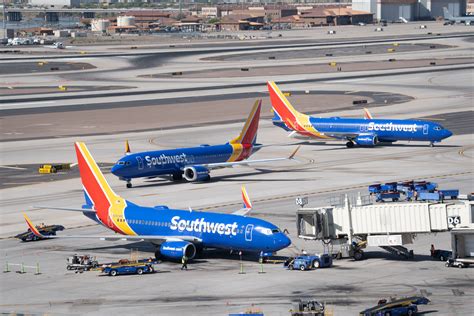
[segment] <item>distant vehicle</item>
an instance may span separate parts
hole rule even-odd
[[[362,22],[360,22],[356,25],[361,26],[365,26],[366,24]]]
[[[131,180],[135,178],[141,178],[145,177],[149,178],[165,176],[171,176],[174,181],[185,179],[190,182],[210,181],[210,170],[265,162],[272,162],[293,159],[298,147],[289,157],[283,158],[260,159],[254,160],[248,159],[252,154],[259,150],[263,145],[256,143],[261,107],[261,100],[255,101],[255,103],[242,129],[240,135],[224,144],[218,145],[209,145],[205,144],[195,147],[170,149],[164,150],[131,153],[127,142],[126,151],[126,155],[118,160],[116,164],[112,167],[111,172],[121,180],[126,181],[127,188],[132,187]]]
[[[290,260],[287,264],[288,269],[292,270],[296,269],[301,271],[321,268],[330,267],[332,266],[332,257],[326,253],[322,255],[304,255],[296,257],[292,261]]]
[[[46,225],[42,224],[37,226],[36,227],[41,234],[45,236],[52,236],[56,235],[56,232],[64,230],[64,226],[60,225],[50,225],[44,226]],[[14,237],[20,239],[24,242],[35,241],[45,239],[43,238],[35,235],[31,230],[32,229],[29,229],[25,232],[17,235]]]
[[[432,254],[432,258],[438,260],[442,261],[446,261],[450,258],[452,257],[452,251],[447,250],[435,249]]]
[[[380,143],[392,143],[400,140],[413,141],[426,141],[432,146],[436,143],[451,136],[453,134],[438,123],[420,120],[392,119],[374,119],[370,112],[365,108],[365,119],[335,117],[325,118],[313,117],[299,112],[294,108],[286,97],[280,90],[274,82],[268,82],[267,85],[274,114],[272,121],[274,125],[290,132],[289,137],[301,139],[307,139],[342,140],[347,141],[346,146],[349,148],[356,146],[373,147]]]
[[[474,265],[474,258],[448,258],[448,259],[445,265],[446,267],[450,267],[465,268],[469,267],[471,264]]]
[[[65,49],[65,45],[61,42],[56,42],[54,45],[56,49]]]
[[[469,25],[472,23],[474,23],[474,17],[472,16],[462,16],[454,17],[449,11],[446,7],[443,7],[444,18],[445,22],[444,25],[452,25],[458,23],[464,23],[465,25]]]
[[[154,271],[153,265],[150,263],[143,263],[139,262],[137,263],[116,264],[108,266],[102,268],[102,273],[107,274],[110,276],[113,276],[129,274],[136,274],[141,275],[145,273],[153,273]]]
[[[163,205],[152,207],[138,205],[121,197],[113,191],[85,144],[78,141],[75,146],[81,180],[86,203],[83,208],[68,208],[64,210],[80,212],[91,219],[107,228],[112,230],[115,234],[107,235],[43,236],[24,213],[28,227],[38,236],[44,238],[70,238],[112,241],[149,242],[156,246],[155,258],[163,257],[175,260],[179,260],[184,256],[191,260],[197,254],[197,249],[214,248],[235,251],[261,253],[264,257],[290,246],[291,240],[278,227],[267,221],[250,216],[252,205],[244,186],[242,189],[242,199],[244,207],[230,214],[189,210],[172,209]]]

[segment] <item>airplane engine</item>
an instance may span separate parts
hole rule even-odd
[[[197,181],[208,181],[210,178],[210,174],[209,176],[210,170],[205,167],[197,165],[196,166],[192,166],[184,168],[184,178],[188,181],[192,182]]]
[[[196,254],[196,249],[195,245],[189,242],[183,241],[169,241],[161,244],[159,251],[160,255],[167,258],[171,259],[180,260],[185,254],[188,259],[193,259]]]
[[[358,137],[354,139],[354,141],[357,145],[361,146],[365,146],[370,147],[375,146],[379,141],[378,142],[378,137],[375,135],[359,135]]]

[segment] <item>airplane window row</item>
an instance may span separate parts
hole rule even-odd
[[[153,226],[159,226],[166,227],[170,226],[170,223],[166,222],[150,221],[141,220],[137,220],[131,219],[132,220],[127,220],[128,223],[133,224],[137,224]]]

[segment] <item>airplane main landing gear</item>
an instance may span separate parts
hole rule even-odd
[[[132,185],[131,180],[127,180],[126,187],[128,188],[132,188]]]
[[[348,141],[346,144],[346,147],[349,148],[353,148],[355,145],[352,141]]]

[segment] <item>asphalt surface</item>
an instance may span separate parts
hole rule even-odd
[[[176,128],[185,128],[215,124],[227,124],[237,122],[243,122],[246,118],[252,104],[258,99],[262,99],[262,118],[272,118],[271,107],[267,93],[243,93],[218,96],[203,96],[199,97],[133,101],[83,104],[76,106],[39,107],[31,109],[5,110],[0,112],[5,119],[0,129],[1,136],[0,141],[27,140],[54,137],[66,137],[86,135],[97,135],[143,131],[165,130]],[[409,102],[412,98],[404,95],[365,91],[327,91],[314,91],[307,94],[301,91],[296,91],[290,99],[297,104],[300,111],[307,111],[311,114],[322,113],[336,110],[353,109],[360,109],[358,115],[362,116],[362,107],[384,106]],[[354,100],[367,100],[367,104],[353,106]],[[5,111],[10,115],[3,115]]]
[[[87,70],[97,68],[92,65],[88,63],[80,62],[25,62],[21,63],[2,63],[0,70],[0,75],[9,74],[19,74],[40,73],[58,71],[68,71]]]
[[[406,245],[416,253],[414,260],[404,260],[373,247],[365,249],[368,259],[360,262],[349,260],[336,261],[333,268],[306,272],[285,270],[279,265],[265,265],[263,275],[255,256],[244,254],[243,263],[245,274],[240,274],[240,257],[221,251],[206,250],[205,256],[191,263],[189,271],[180,271],[180,263],[164,262],[157,266],[158,272],[150,275],[111,278],[95,272],[76,274],[65,269],[65,258],[75,253],[89,253],[105,263],[131,257],[137,248],[140,259],[152,256],[155,249],[146,243],[105,242],[97,239],[65,239],[28,243],[22,243],[9,237],[27,229],[21,213],[26,212],[34,223],[61,224],[67,228],[63,235],[99,235],[112,233],[77,212],[54,211],[50,209],[32,209],[33,205],[77,208],[84,203],[82,185],[73,173],[60,179],[50,174],[42,178],[34,173],[36,163],[72,162],[76,160],[73,141],[85,141],[96,161],[113,162],[123,154],[124,140],[129,139],[133,152],[203,144],[216,144],[233,138],[242,129],[241,122],[199,125],[205,119],[223,117],[235,122],[243,119],[254,101],[254,97],[246,99],[217,101],[223,106],[208,105],[214,112],[205,112],[195,103],[160,105],[161,114],[145,112],[153,106],[115,108],[100,110],[2,116],[2,136],[14,138],[0,143],[2,153],[0,170],[10,183],[16,182],[20,185],[0,188],[0,267],[10,263],[28,265],[27,274],[15,273],[19,266],[11,266],[12,272],[0,274],[0,312],[21,314],[140,315],[146,314],[179,315],[221,315],[242,312],[249,308],[260,309],[267,315],[287,315],[294,301],[310,298],[327,303],[334,315],[354,315],[383,298],[426,295],[433,303],[419,308],[424,314],[469,315],[474,308],[473,269],[450,269],[428,257],[431,244],[440,249],[451,249],[450,233],[418,234],[412,244]],[[405,102],[370,107],[374,117],[405,118],[431,118],[456,131],[454,135],[432,148],[424,142],[402,142],[387,146],[347,149],[343,142],[302,141],[288,138],[288,134],[264,119],[260,123],[258,141],[267,146],[251,157],[256,159],[284,157],[301,144],[296,160],[247,167],[213,170],[211,182],[202,183],[174,183],[164,179],[136,179],[132,189],[126,189],[124,182],[109,174],[107,180],[117,194],[140,205],[168,205],[175,208],[230,213],[241,208],[240,187],[245,184],[254,206],[251,215],[267,220],[288,231],[293,244],[278,255],[293,256],[305,249],[310,253],[337,250],[337,246],[325,248],[321,243],[298,239],[295,224],[295,197],[308,196],[310,206],[328,205],[328,198],[345,194],[366,194],[368,184],[407,180],[427,180],[437,182],[440,188],[458,189],[464,194],[474,191],[473,168],[474,147],[472,129],[472,69],[451,66],[450,71],[399,72],[397,76],[388,73],[375,76],[345,76],[336,80],[315,80],[308,75],[279,78],[283,91],[293,91],[292,99],[299,111],[307,113],[329,111],[328,116],[362,117],[361,108],[351,106],[352,94],[361,97],[360,91],[370,91],[379,100],[392,95],[407,96]],[[177,120],[186,123],[181,128],[115,134],[114,129],[134,130],[145,121],[150,123],[166,115],[170,124]],[[113,63],[120,61],[102,59],[98,66],[110,70],[102,75],[98,72],[89,76],[107,83],[116,80],[130,81]],[[59,76],[3,76],[1,80],[43,83]],[[252,79],[243,78],[224,82],[235,94],[260,91],[250,84],[247,91],[238,85]],[[443,54],[457,57],[468,56],[468,46],[458,49],[449,49]],[[306,95],[293,92],[306,91],[338,91],[346,94]],[[187,89],[196,88],[201,80],[183,80],[178,83]],[[176,95],[166,95],[173,99],[199,93],[177,89]],[[57,104],[47,103],[13,104],[19,108],[23,106],[51,107]],[[187,109],[186,116],[180,118],[172,109],[180,106]],[[180,59],[176,64],[194,67],[194,59]],[[359,36],[368,37],[374,32],[371,28],[360,28]],[[56,138],[77,128],[81,136]],[[209,86],[223,84],[221,79],[204,78]],[[131,76],[146,74],[147,68],[126,73]],[[30,139],[46,132],[51,133],[49,138]],[[412,52],[414,59],[432,51]],[[69,100],[61,100],[61,105],[78,106]],[[28,167],[24,174],[19,170],[1,167]],[[211,94],[219,91],[200,89],[200,94]],[[118,102],[134,101],[124,94]],[[91,104],[101,99],[91,97],[84,103]],[[127,118],[119,127],[117,115]],[[87,136],[102,129],[104,135]],[[171,89],[164,80],[160,89]],[[172,70],[177,65],[171,64],[162,67]],[[60,76],[71,80],[74,76],[69,74]],[[38,263],[41,274],[34,274]]]
[[[275,60],[286,59],[298,59],[324,57],[353,56],[369,54],[383,54],[387,53],[389,49],[398,52],[418,52],[423,50],[452,48],[453,46],[437,44],[401,44],[397,43],[397,45],[392,44],[376,45],[366,45],[343,47],[316,49],[295,50],[268,52],[264,52],[241,54],[228,54],[224,56],[220,56],[204,58],[204,60],[235,61],[260,60],[277,59]]]
[[[398,71],[393,71],[382,73],[360,75],[356,74],[340,75],[336,77],[315,79],[288,79],[283,82],[287,83],[308,83],[336,81],[367,78],[392,77],[397,75],[416,74],[423,74],[437,72],[447,72],[459,69],[467,70],[474,69],[474,66],[468,65],[461,65],[447,68],[413,69],[406,69]],[[132,91],[120,92],[102,93],[93,97],[113,97],[122,96],[143,95],[154,94],[177,93],[199,91],[207,90],[208,91],[224,89],[257,87],[263,84],[259,82],[257,83],[234,83],[222,85],[191,88],[161,89],[152,89],[144,91]],[[51,96],[28,98],[28,101],[40,102],[45,101],[67,99],[80,99],[89,98],[92,96],[84,94],[86,95]],[[32,108],[27,110],[23,108],[21,109],[10,109],[0,110],[0,115],[2,116],[15,115],[24,111],[32,111],[29,113],[37,113],[43,111]],[[0,101],[0,103],[20,103],[25,101],[24,99],[10,100],[5,99]],[[279,84],[278,80],[276,83]]]

